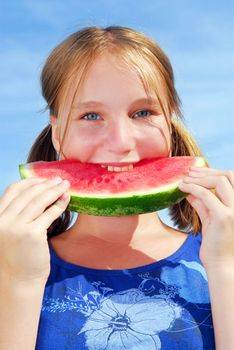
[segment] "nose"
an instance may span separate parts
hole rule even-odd
[[[110,125],[107,139],[108,147],[108,151],[117,154],[127,154],[132,151],[135,147],[136,146],[136,142],[134,132],[134,128],[129,118],[119,118],[111,125]]]

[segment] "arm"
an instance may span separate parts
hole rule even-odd
[[[47,229],[57,217],[63,213],[69,201],[69,196],[63,196],[68,186],[57,179],[51,180],[33,178],[31,179],[23,180],[8,187],[8,188],[0,199],[0,350],[34,350],[36,341],[38,326],[43,295],[46,282],[50,272],[50,257],[47,239]]]
[[[208,282],[210,294],[213,323],[214,325],[215,337],[216,349],[219,350],[225,349],[226,350],[232,350],[234,347],[234,260],[233,263],[226,266],[206,270],[208,278]]]
[[[230,350],[234,349],[234,302],[233,298],[234,292],[234,171],[220,171],[208,168],[196,168],[192,167],[188,177],[184,178],[180,186],[183,191],[189,193],[187,199],[199,215],[202,225],[202,241],[200,251],[200,257],[208,275],[208,279],[215,336],[216,350]]]
[[[1,350],[34,350],[35,348],[42,301],[44,291],[44,287],[43,283],[39,283],[32,282],[31,284],[27,283],[7,283],[0,278],[0,347]]]

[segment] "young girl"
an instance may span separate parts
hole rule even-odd
[[[234,171],[219,171],[207,167],[192,169],[180,186],[181,190],[189,194],[186,199],[170,208],[171,217],[177,229],[168,226],[162,222],[156,213],[116,217],[105,217],[80,214],[72,224],[70,215],[66,208],[69,202],[69,183],[58,178],[51,180],[35,178],[20,181],[8,187],[0,201],[0,350],[48,350],[77,349],[102,350],[127,349],[142,350],[233,349],[234,277]],[[50,123],[38,137],[29,154],[28,161],[70,159],[77,159],[83,162],[105,164],[110,171],[127,171],[138,161],[148,158],[202,154],[192,137],[182,125],[179,99],[174,86],[173,72],[168,58],[155,42],[143,34],[128,28],[112,26],[107,28],[89,27],[72,34],[51,52],[41,74],[42,92],[50,111]]]

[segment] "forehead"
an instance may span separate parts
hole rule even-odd
[[[79,108],[80,104],[89,101],[99,101],[108,108],[121,108],[131,104],[134,100],[149,98],[151,105],[156,104],[165,116],[164,105],[166,102],[166,95],[163,86],[166,84],[161,84],[160,80],[157,76],[157,69],[138,54],[138,60],[136,55],[131,56],[117,55],[108,52],[100,55],[91,62],[86,62],[85,66],[74,66],[73,72],[67,80],[61,92],[58,102],[59,117],[69,120],[73,109]]]
[[[77,92],[77,102],[88,99],[95,100],[101,99],[104,97],[114,99],[112,98],[124,97],[129,98],[138,96],[143,98],[147,96],[143,83],[139,75],[133,67],[130,67],[119,58],[109,54],[96,58],[86,73],[85,77]]]

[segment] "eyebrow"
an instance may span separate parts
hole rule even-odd
[[[106,105],[98,101],[86,101],[81,103],[80,103],[73,106],[72,109],[80,109],[88,107],[103,107]],[[142,103],[145,103],[149,105],[158,105],[157,101],[153,99],[147,98],[141,98],[136,100],[131,103],[131,106]]]

